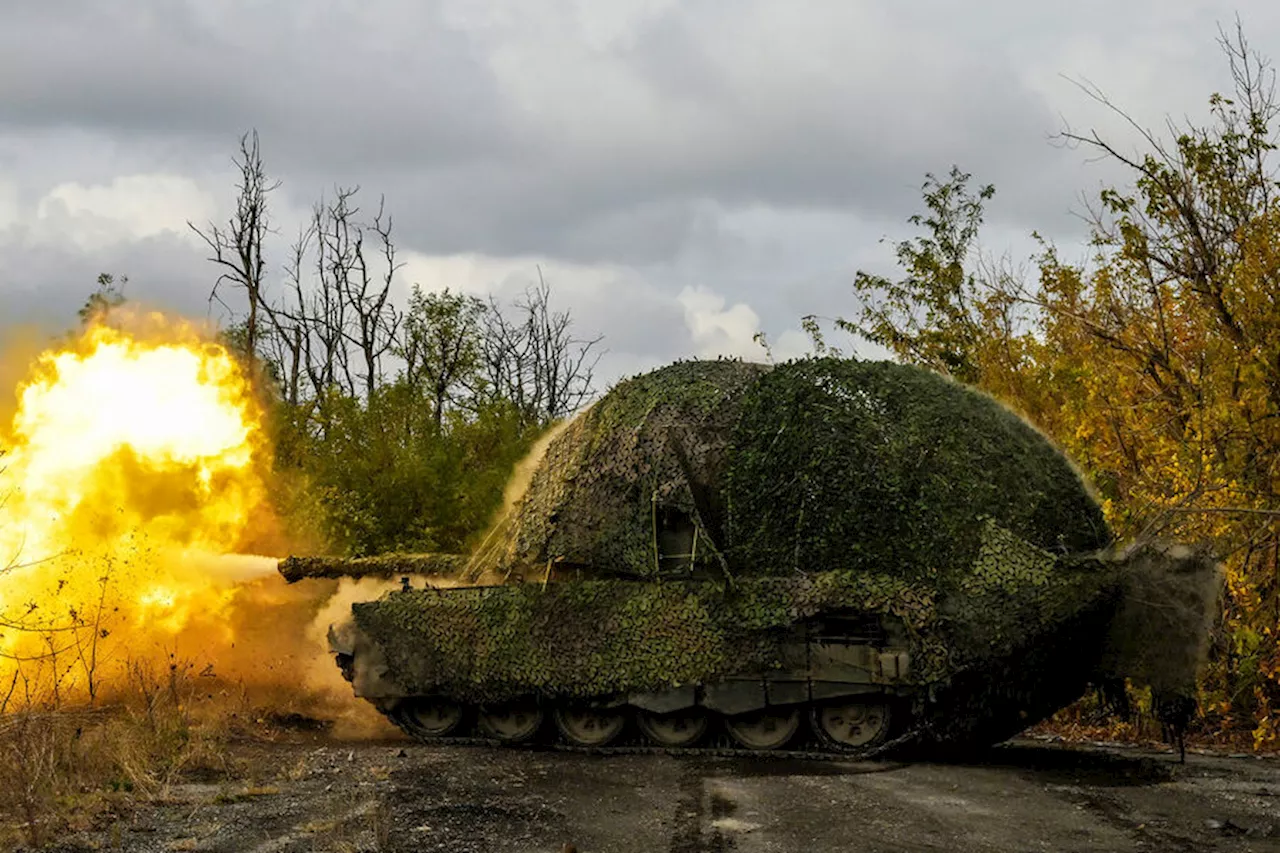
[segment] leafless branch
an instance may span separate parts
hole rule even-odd
[[[260,152],[258,134],[255,130],[241,136],[239,157],[234,161],[240,172],[236,209],[224,227],[211,222],[202,230],[188,220],[188,227],[201,238],[211,253],[209,259],[222,271],[210,292],[209,299],[229,308],[218,292],[223,284],[244,289],[248,303],[245,331],[246,358],[253,363],[259,339],[259,313],[265,305],[263,244],[270,229],[269,224],[268,195],[280,186],[280,182],[269,180]]]

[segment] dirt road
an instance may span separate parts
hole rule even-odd
[[[142,851],[402,851],[582,853],[695,853],[715,851],[1017,851],[1280,851],[1280,760],[1191,755],[1182,767],[1166,754],[1128,750],[1082,749],[1021,742],[999,748],[981,761],[964,764],[844,763],[633,756],[606,757],[482,748],[439,749],[398,742],[349,746],[337,744],[254,747],[253,764],[264,769],[254,784],[183,784],[166,802],[143,809],[102,830],[68,839],[61,848]]]

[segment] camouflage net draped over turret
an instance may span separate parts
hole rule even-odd
[[[475,565],[471,569],[531,569],[535,578],[552,564],[587,567],[593,575],[654,577],[664,572],[658,541],[666,518],[688,518],[696,528],[694,568],[719,562],[735,576],[833,570],[892,571],[912,576],[950,574],[972,564],[985,518],[1054,553],[1085,553],[1105,546],[1110,538],[1100,509],[1073,467],[1046,438],[991,398],[930,372],[895,364],[824,358],[794,361],[773,368],[730,361],[680,363],[622,382],[552,442],[522,501],[507,521],[496,565]]]
[[[729,459],[729,535],[732,563],[772,572],[841,568],[895,571],[916,576],[961,571],[973,564],[984,519],[989,519],[1035,545],[1056,554],[1089,552],[1106,546],[1110,538],[1100,508],[1069,461],[1044,436],[992,398],[933,373],[887,362],[862,362],[827,358],[792,362],[770,371],[751,387],[743,399]]]
[[[552,562],[592,567],[601,574],[651,578],[659,570],[654,541],[659,512],[669,509],[696,516],[692,487],[710,494],[713,507],[723,487],[725,451],[737,420],[739,399],[748,387],[767,369],[763,366],[730,361],[680,363],[623,382],[571,424],[552,442],[509,526],[507,546],[496,569],[518,567],[538,569]],[[704,519],[699,539],[703,560],[711,560],[713,545],[706,527],[717,525],[717,519]],[[481,565],[472,570],[495,568]]]

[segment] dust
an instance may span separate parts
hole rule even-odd
[[[331,630],[338,637],[350,636],[353,603],[375,600],[402,587],[400,580],[365,577],[334,580],[307,579],[282,589],[300,588],[296,595],[311,598],[311,605],[305,608],[310,620],[302,630],[293,625],[291,642],[304,657],[298,671],[304,694],[312,699],[312,713],[321,713],[334,721],[334,736],[357,739],[385,735],[387,722],[365,701],[354,697],[381,690],[378,662],[370,657],[376,649],[356,657],[360,667],[354,674],[354,685],[346,683],[334,661],[329,642]],[[503,493],[502,502],[490,526],[457,579],[434,577],[413,580],[441,589],[472,584],[499,584],[503,579],[497,571],[509,527],[539,465],[551,444],[573,421],[566,421],[550,429],[514,467]],[[276,594],[289,595],[278,588]],[[288,642],[277,651],[288,648]]]
[[[488,584],[502,582],[500,570],[507,545],[508,534],[515,519],[518,508],[529,487],[534,475],[552,443],[571,425],[589,409],[574,418],[561,422],[553,427],[535,443],[529,452],[514,468],[513,472],[504,489],[502,504],[479,544],[474,550],[462,576],[469,582]]]
[[[355,700],[329,655],[323,634],[332,613],[358,596],[376,597],[383,590],[317,581],[290,587],[277,573],[277,557],[308,547],[287,529],[269,499],[279,492],[270,440],[252,382],[207,325],[129,305],[61,336],[11,327],[0,330],[0,604],[1,709],[60,708],[102,702],[126,702],[163,684],[207,716],[300,718],[335,721],[334,732],[347,737],[387,732],[367,720],[374,712]]]
[[[326,582],[325,594],[304,634],[306,645],[312,656],[303,676],[303,684],[319,695],[348,697],[348,702],[328,708],[335,721],[335,735],[354,738],[377,736],[385,731],[386,723],[367,701],[355,699],[355,695],[375,695],[395,688],[382,682],[383,667],[375,648],[364,649],[356,658],[352,684],[347,684],[335,664],[328,644],[331,632],[340,642],[353,636],[352,604],[374,600],[401,587],[401,581],[365,577]],[[502,502],[480,543],[457,578],[415,578],[415,582],[442,589],[475,584],[497,584],[503,581],[499,568],[510,525],[539,465],[553,442],[574,421],[566,421],[550,429],[514,467],[503,493]],[[305,580],[299,586],[325,582]]]
[[[351,607],[354,603],[374,600],[389,592],[400,588],[399,582],[370,578],[339,580],[332,594],[325,600],[305,631],[305,640],[312,651],[310,662],[303,675],[303,682],[310,690],[341,698],[326,709],[333,724],[333,736],[342,739],[357,740],[374,739],[386,733],[388,723],[372,705],[357,696],[352,686],[343,678],[330,650],[328,639],[331,627],[344,625],[352,621]]]
[[[380,737],[386,733],[388,723],[369,703],[355,697],[393,695],[399,692],[398,687],[383,680],[385,665],[376,646],[363,647],[355,657],[352,683],[348,684],[341,675],[330,649],[330,639],[334,637],[339,647],[357,642],[352,611],[352,604],[375,600],[402,587],[400,582],[374,578],[341,579],[321,606],[305,632],[306,640],[313,653],[312,664],[302,677],[309,690],[331,696],[338,695],[343,699],[329,707],[330,717],[334,722],[334,736],[346,739],[366,739]],[[426,586],[439,589],[449,589],[462,585],[461,581],[442,578],[425,579]]]
[[[331,736],[340,740],[364,740],[384,738],[394,730],[370,704],[356,698],[328,650],[327,634],[330,624],[349,618],[352,602],[375,599],[400,584],[379,580],[305,580],[291,585],[274,572],[275,559],[231,555],[204,566],[235,582],[228,602],[217,612],[192,617],[165,642],[135,643],[126,658],[104,662],[104,681],[110,685],[126,685],[130,669],[143,664],[162,671],[165,667],[195,684],[195,700],[202,703],[204,713],[325,722]],[[251,578],[245,574],[269,563],[271,574]]]
[[[504,489],[501,514],[505,515],[510,513],[524,496],[538,467],[550,446],[577,418],[561,422],[553,427],[533,445],[528,454],[516,464],[511,477]]]

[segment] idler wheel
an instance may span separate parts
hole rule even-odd
[[[455,733],[462,725],[465,715],[465,708],[456,702],[440,697],[416,697],[402,701],[396,710],[396,714],[405,728],[418,735],[425,737],[445,737]]]
[[[725,717],[725,726],[732,739],[745,748],[757,750],[771,750],[783,747],[794,737],[799,727],[801,719],[799,708],[793,707],[770,707],[755,712]]]
[[[814,706],[809,713],[812,729],[823,743],[837,750],[853,752],[867,750],[879,745],[887,739],[890,730],[891,714],[889,704],[881,697],[848,697]]]
[[[636,718],[638,727],[651,742],[666,748],[680,748],[693,746],[706,733],[708,726],[708,716],[702,708],[693,707],[665,714],[660,714],[638,709]]]
[[[483,734],[507,744],[517,744],[529,741],[539,732],[545,718],[542,708],[532,699],[480,706],[477,723]]]
[[[595,708],[585,705],[571,705],[563,707],[557,707],[552,714],[559,732],[573,745],[585,747],[601,747],[615,740],[624,729],[626,720],[621,708]]]

